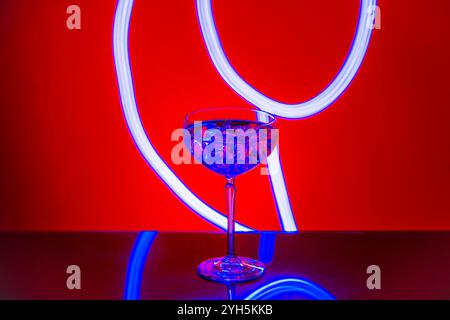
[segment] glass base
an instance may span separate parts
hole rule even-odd
[[[264,275],[265,267],[261,262],[253,259],[242,257],[221,257],[207,260],[201,263],[198,268],[198,274],[203,278],[212,281],[228,283],[233,282],[242,282],[254,280]]]

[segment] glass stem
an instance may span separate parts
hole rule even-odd
[[[227,183],[225,187],[226,195],[228,220],[227,227],[227,257],[230,258],[236,256],[235,249],[234,235],[235,231],[235,195],[236,191],[235,182],[235,178],[227,178]]]

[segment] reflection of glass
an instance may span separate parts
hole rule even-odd
[[[234,283],[230,282],[228,283],[227,284],[227,297],[229,301],[232,301],[236,299],[236,285]]]
[[[239,282],[252,280],[264,275],[264,265],[256,260],[237,256],[235,252],[234,238],[235,192],[235,180],[236,176],[243,174],[258,166],[261,162],[265,163],[267,158],[277,143],[277,137],[274,132],[276,121],[274,117],[264,112],[250,109],[222,108],[220,109],[210,109],[202,110],[191,113],[186,116],[184,126],[189,134],[189,148],[195,159],[211,170],[225,177],[227,182],[225,187],[227,202],[228,226],[227,238],[228,242],[228,251],[226,256],[205,261],[198,268],[199,275],[209,280],[224,282]]]

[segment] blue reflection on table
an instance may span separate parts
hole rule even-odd
[[[328,291],[314,283],[304,278],[288,277],[273,280],[255,290],[244,298],[246,300],[270,300],[293,299],[332,300],[336,299]],[[147,257],[156,236],[157,232],[140,232],[136,240],[129,261],[126,279],[124,300],[139,300],[142,281],[142,276]],[[266,264],[271,262],[274,257],[275,249],[276,233],[272,232],[263,232],[260,236],[258,255],[260,260]],[[227,284],[228,299],[232,300],[237,299],[235,292],[235,285]]]

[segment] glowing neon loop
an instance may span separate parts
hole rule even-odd
[[[258,289],[245,298],[245,300],[270,300],[274,299],[278,295],[293,292],[303,294],[315,300],[335,300],[335,297],[325,290],[317,285],[307,280],[301,279],[291,278],[287,278],[272,282]]]
[[[140,300],[141,288],[144,268],[148,255],[157,233],[155,232],[141,232],[136,239],[128,264],[124,296],[124,300]],[[275,299],[277,295],[289,293],[299,293],[317,300],[335,300],[335,297],[324,289],[313,283],[305,279],[285,278],[270,283],[256,290],[245,298],[245,300],[266,300]],[[264,241],[260,241],[259,248],[260,256],[273,256],[275,248],[272,241],[268,241],[272,244],[268,245]],[[274,241],[276,233],[269,233],[270,238]],[[265,235],[261,233],[261,238]]]
[[[129,129],[135,143],[143,156],[147,162],[170,189],[189,207],[196,212],[202,217],[222,229],[226,229],[227,223],[227,218],[223,215],[209,206],[199,198],[180,180],[159,155],[148,138],[140,118],[135,97],[128,49],[130,20],[133,6],[133,0],[119,0],[117,5],[114,23],[113,37],[115,65],[124,115]],[[236,222],[236,232],[255,231]]]
[[[141,291],[142,277],[146,261],[147,256],[157,234],[156,232],[140,232],[135,242],[130,258],[127,271],[126,278],[125,290],[124,295],[124,300],[139,300]]]
[[[372,23],[375,17],[376,0],[361,0],[360,15],[357,30],[350,53],[340,72],[335,79],[321,94],[307,102],[298,104],[285,104],[271,99],[259,92],[242,79],[231,65],[223,49],[217,30],[214,19],[211,0],[197,0],[197,14],[205,44],[215,67],[227,84],[237,93],[246,100],[264,111],[286,118],[304,118],[315,114],[323,110],[333,103],[346,89],[358,71],[364,58],[369,44],[372,31]],[[283,229],[287,231],[297,231],[283,175],[278,149],[268,159],[271,183]]]
[[[197,12],[200,25],[204,40],[210,56],[218,72],[229,86],[244,99],[262,110],[281,117],[297,119],[308,117],[318,113],[322,111],[333,103],[347,88],[355,76],[361,65],[368,48],[372,32],[372,23],[375,17],[374,12],[377,0],[361,0],[361,5],[359,19],[356,34],[349,54],[342,68],[336,77],[332,82],[324,91],[314,98],[308,101],[297,104],[287,104],[276,101],[266,96],[255,89],[244,80],[240,76],[231,65],[224,51],[218,34],[213,15],[211,0],[197,0]]]

